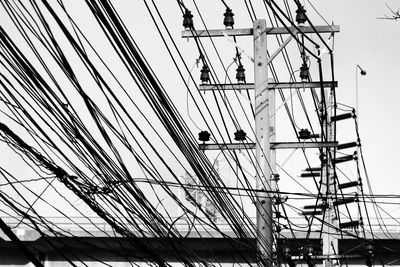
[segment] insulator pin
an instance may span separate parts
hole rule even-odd
[[[340,199],[335,200],[333,203],[334,206],[338,206],[340,205],[347,204],[355,202],[358,202],[359,200],[357,195],[354,197],[348,197]]]
[[[351,118],[355,118],[355,112],[354,110],[350,113],[346,113],[334,116],[331,117],[331,122],[334,122],[347,119]]]
[[[307,173],[303,173],[299,176],[303,178],[312,177],[320,177],[321,175],[321,173],[319,172],[311,172]]]
[[[355,220],[357,221],[352,221],[341,223],[339,224],[339,228],[342,229],[357,228],[358,226],[362,226],[363,224],[361,220]]]
[[[341,150],[343,149],[350,148],[358,146],[358,143],[356,142],[351,142],[347,143],[340,144],[337,146],[337,150]]]
[[[348,188],[355,187],[359,185],[359,182],[357,181],[351,181],[353,182],[349,182],[341,184],[338,185],[338,189],[343,189]]]

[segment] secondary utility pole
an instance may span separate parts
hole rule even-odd
[[[322,161],[322,176],[321,183],[322,181],[321,191],[323,195],[323,200],[326,204],[324,223],[321,230],[322,232],[323,255],[338,255],[338,241],[337,237],[338,233],[337,229],[339,225],[334,208],[335,185],[335,179],[334,175],[331,149],[327,147],[324,152],[324,158]],[[334,108],[333,95],[330,88],[326,88],[324,93],[322,89],[321,92],[325,96],[321,98],[326,108],[322,113],[323,127],[327,129],[326,136],[321,138],[326,138],[328,142],[334,140],[334,123],[331,123],[331,119],[334,114],[332,112]],[[334,267],[333,259],[327,258],[323,260],[323,267]],[[327,110],[328,114],[324,114]]]
[[[198,87],[200,91],[226,90],[254,90],[255,106],[255,143],[235,143],[199,144],[200,150],[247,149],[256,149],[256,186],[258,190],[256,203],[257,211],[257,249],[262,258],[257,260],[268,266],[274,265],[274,253],[277,249],[273,233],[274,228],[272,206],[272,201],[275,196],[270,192],[276,189],[271,183],[276,170],[276,149],[298,149],[336,147],[338,143],[330,140],[321,142],[275,142],[275,90],[310,88],[332,88],[337,86],[337,82],[286,82],[280,83],[272,82],[268,83],[268,66],[293,38],[298,33],[330,33],[339,31],[339,27],[334,25],[326,26],[279,27],[267,28],[265,19],[253,21],[253,28],[235,29],[217,29],[197,30],[193,29],[192,15],[187,10],[184,16],[184,25],[187,29],[182,32],[182,38],[201,38],[220,37],[229,38],[233,36],[253,36],[254,58],[254,83],[219,84],[204,83]],[[279,34],[289,34],[289,36],[269,58],[267,51],[267,35],[276,35]],[[206,80],[207,74],[201,80]]]

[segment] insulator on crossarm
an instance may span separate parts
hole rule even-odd
[[[277,182],[280,180],[280,175],[277,173],[273,173],[275,174],[271,174],[271,180]]]
[[[233,29],[234,21],[234,17],[233,19],[234,14],[230,8],[226,8],[226,12],[224,14],[224,19],[223,24],[224,22],[225,27],[227,30],[232,29]]]
[[[242,64],[239,64],[238,68],[236,70],[236,78],[238,82],[238,83],[243,84],[244,84],[246,79],[245,74],[245,70]]]
[[[311,132],[307,129],[302,129],[298,132],[299,136],[299,139],[307,139],[311,138],[310,135],[311,137]]]
[[[187,30],[191,30],[189,29],[193,28],[193,16],[190,11],[186,9],[184,14],[183,17],[183,25],[186,31]]]
[[[233,138],[237,141],[245,141],[246,139],[246,133],[242,130],[237,130],[234,134],[235,137]]]
[[[307,82],[309,78],[310,73],[309,72],[309,68],[306,63],[303,63],[301,67],[300,68],[300,75],[299,75],[301,79],[302,82]]]
[[[210,136],[211,136],[209,132],[207,131],[202,131],[197,135],[199,136],[199,140],[203,142],[206,142],[210,140]]]
[[[319,136],[319,134],[311,134],[311,132],[307,129],[301,129],[298,133],[298,138],[304,140],[314,138],[318,138]]]
[[[204,64],[201,70],[200,80],[201,80],[203,85],[205,84],[209,84],[210,82],[210,76],[209,72],[210,72],[209,68],[205,65]]]
[[[307,22],[306,11],[303,6],[299,5],[298,9],[296,11],[296,22],[297,22],[299,27],[304,27],[305,25],[306,20]]]

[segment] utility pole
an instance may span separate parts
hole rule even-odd
[[[263,262],[271,262],[272,256],[273,239],[272,222],[272,194],[263,192],[272,192],[271,181],[272,168],[270,150],[270,104],[269,100],[270,94],[268,87],[267,40],[266,29],[266,20],[255,20],[253,26],[254,54],[254,78],[255,100],[255,122],[256,144],[256,159],[257,163],[256,170],[256,182],[257,196],[256,200],[257,214],[256,222],[257,226],[257,248],[261,255]]]
[[[339,27],[334,25],[309,27],[310,26],[294,27],[281,27],[267,28],[265,19],[253,21],[253,28],[235,29],[215,29],[201,30],[187,29],[182,32],[182,38],[200,38],[242,36],[252,36],[254,51],[254,83],[239,84],[203,84],[199,86],[199,91],[228,90],[243,90],[254,89],[255,105],[255,143],[235,143],[199,144],[200,150],[247,149],[256,149],[256,187],[258,191],[256,200],[257,214],[256,222],[257,228],[257,250],[261,257],[260,262],[268,266],[272,266],[274,262],[274,246],[272,202],[274,195],[268,192],[275,190],[272,177],[276,171],[276,149],[285,149],[327,148],[338,146],[337,142],[331,139],[320,142],[276,142],[275,127],[275,90],[307,88],[332,88],[337,87],[337,82],[309,82],[305,81],[299,82],[268,83],[268,64],[279,54],[298,32],[304,33],[330,33],[339,31]],[[289,34],[289,36],[272,55],[268,58],[267,47],[267,35]],[[187,23],[185,27],[191,24]]]
[[[333,170],[333,166],[331,148],[324,149],[324,159],[322,159],[322,176],[321,183],[322,181],[321,191],[323,195],[323,201],[326,201],[326,206],[324,222],[322,226],[322,239],[323,247],[322,251],[324,256],[338,255],[338,242],[337,235],[338,219],[335,214],[333,197],[335,196],[335,179]],[[333,141],[334,137],[334,123],[331,123],[331,119],[333,115],[334,104],[333,95],[330,88],[321,91],[324,95],[321,101],[324,101],[324,105],[325,107],[322,112],[323,128],[327,130],[325,138],[329,141]],[[333,260],[329,257],[323,260],[323,267],[333,267]]]

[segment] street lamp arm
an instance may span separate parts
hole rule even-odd
[[[357,64],[356,67],[356,71],[358,67],[360,70],[360,74],[364,76],[365,75],[368,73],[363,69],[360,67],[361,66]]]

